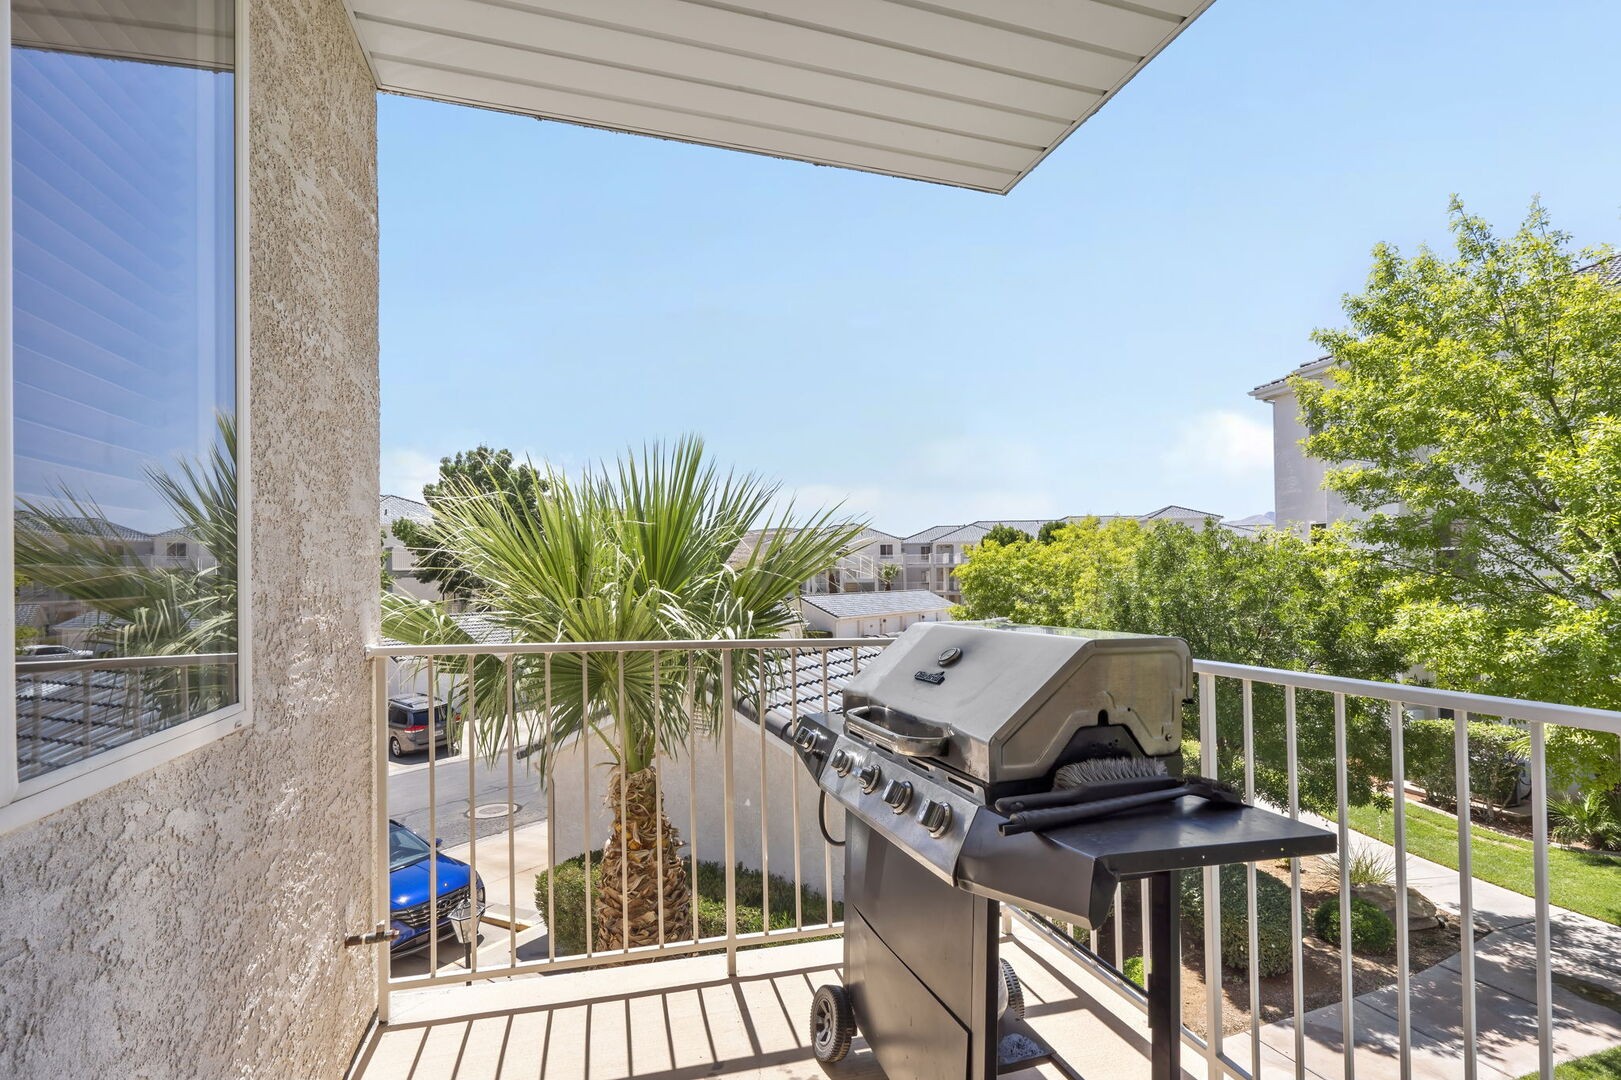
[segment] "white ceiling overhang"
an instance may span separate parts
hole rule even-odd
[[[346,0],[379,89],[571,122],[1005,194],[1186,27],[1214,0],[712,0]]]

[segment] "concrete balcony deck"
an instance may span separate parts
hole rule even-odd
[[[840,940],[827,940],[740,952],[737,978],[727,978],[724,956],[708,956],[396,994],[392,1024],[371,1039],[354,1071],[353,1080],[613,1080],[630,1077],[686,1080],[710,1077],[808,1080],[830,1076],[846,1080],[884,1076],[859,1037],[847,1061],[826,1070],[813,1058],[808,1039],[809,1006],[816,985],[836,979],[843,952]],[[1079,1076],[1128,1080],[1148,1076],[1146,1022],[1131,1006],[1093,982],[1076,964],[1030,931],[1019,925],[1001,953],[1015,965],[1025,989],[1028,1020],[1075,1071],[1052,1064],[1007,1075],[1020,1080]],[[1184,1050],[1185,1075],[1203,1074],[1204,1061]]]

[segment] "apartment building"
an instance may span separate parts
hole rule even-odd
[[[1091,518],[1106,521],[1127,518],[1146,524],[1179,524],[1201,531],[1210,521],[1221,522],[1221,515],[1176,505],[1168,505],[1143,515],[1069,515],[1058,518],[1014,519],[983,519],[963,525],[937,525],[906,537],[901,543],[904,587],[909,590],[928,590],[943,596],[953,603],[961,603],[961,590],[955,570],[968,560],[973,547],[981,543],[991,530],[1000,527],[1014,528],[1034,538],[1049,521],[1077,522]]]

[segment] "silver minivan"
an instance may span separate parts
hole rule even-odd
[[[391,757],[397,758],[406,753],[428,749],[429,742],[428,718],[429,702],[425,695],[409,695],[390,698],[388,703],[389,751]],[[447,734],[449,711],[448,705],[441,702],[434,706],[433,738],[439,745],[448,747]]]

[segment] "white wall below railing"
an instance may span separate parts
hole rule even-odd
[[[768,733],[761,742],[759,728],[748,719],[736,718],[733,733],[734,800],[733,805],[735,860],[744,867],[794,881],[796,841],[799,855],[800,883],[825,895],[831,869],[834,899],[842,899],[842,854],[835,850],[824,858],[825,843],[817,826],[818,790],[785,742]],[[723,862],[727,822],[723,783],[724,745],[720,737],[699,737],[695,750],[676,758],[661,757],[659,768],[666,813],[687,846],[682,858],[689,858],[695,840],[699,862]],[[573,745],[558,754],[552,773],[554,816],[551,822],[559,861],[580,856],[588,840],[593,851],[601,847],[610,834],[612,811],[605,801],[612,758],[599,740]],[[843,809],[834,801],[828,807],[828,829],[837,840],[843,836]],[[806,912],[807,921],[823,921],[824,912]]]

